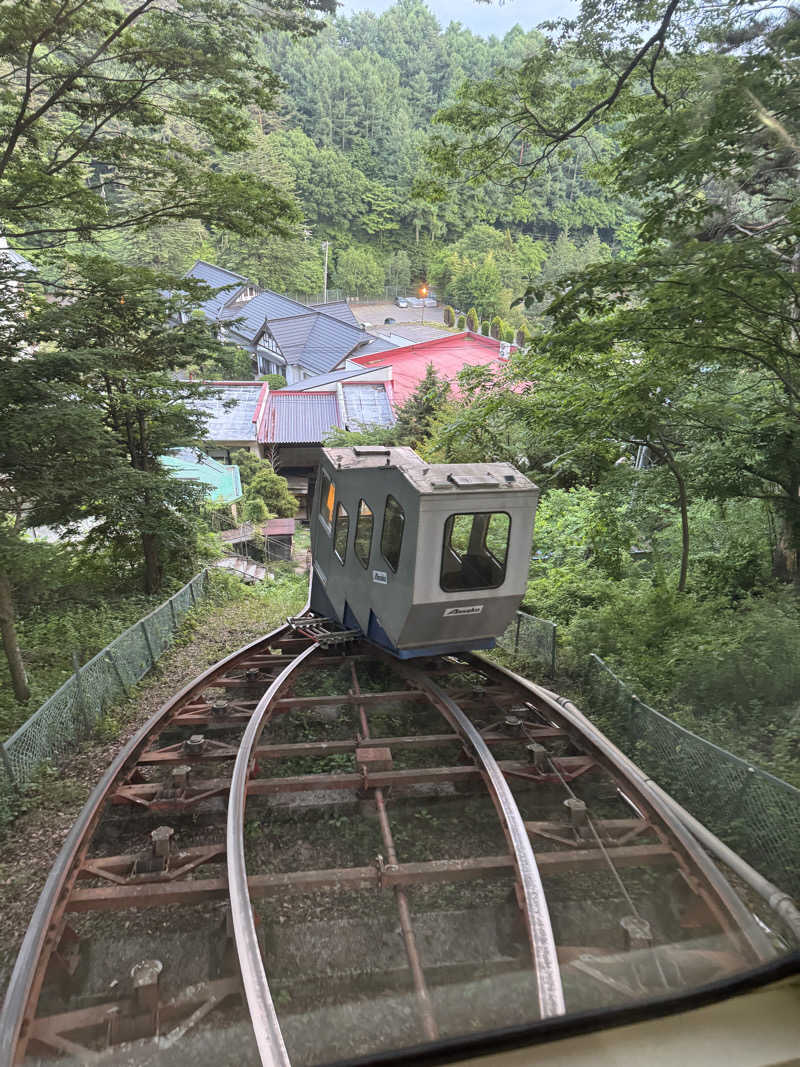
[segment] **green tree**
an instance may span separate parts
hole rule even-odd
[[[427,366],[425,376],[415,391],[405,402],[397,413],[396,430],[398,443],[417,448],[428,434],[432,420],[440,411],[446,402],[450,392],[449,382],[440,379],[432,363]]]
[[[86,516],[95,520],[90,539],[111,543],[123,558],[141,558],[144,591],[152,594],[160,589],[167,560],[185,554],[192,537],[185,511],[198,501],[200,491],[171,477],[157,459],[170,449],[201,439],[205,416],[192,405],[199,393],[196,384],[176,379],[176,373],[195,363],[214,358],[221,348],[207,324],[190,316],[186,322],[176,321],[192,297],[194,288],[181,281],[184,292],[177,291],[177,281],[141,269],[125,268],[101,257],[83,257],[70,286],[81,294],[68,303],[42,303],[20,331],[20,340],[43,351],[53,346],[62,360],[65,381],[72,389],[72,401],[105,425],[116,461],[113,472],[85,503]],[[22,377],[37,360],[28,360],[21,370]],[[170,298],[162,294],[168,286],[176,294]]]
[[[221,225],[242,234],[281,232],[287,221],[296,218],[295,204],[271,184],[243,171],[223,172],[213,165],[216,153],[246,149],[251,127],[250,108],[268,109],[274,101],[278,81],[264,61],[260,41],[266,29],[314,30],[313,10],[333,10],[326,0],[307,5],[291,0],[280,8],[225,0],[179,0],[167,6],[148,0],[124,6],[102,0],[66,5],[49,0],[32,0],[24,5],[5,4],[0,12],[0,58],[4,71],[0,101],[0,212],[6,236],[19,245],[60,248],[67,237],[94,237],[118,228],[194,219]]]
[[[344,250],[338,255],[334,277],[335,285],[349,294],[369,296],[379,295],[383,291],[384,273],[374,254],[368,249],[353,246]]]
[[[245,504],[257,499],[262,502],[271,515],[279,517],[293,517],[297,514],[298,506],[296,498],[289,492],[286,479],[276,473],[269,463],[261,460],[259,468],[256,473],[249,477],[245,497]]]
[[[469,309],[466,318],[467,329],[472,332],[477,332],[478,326],[478,316],[474,307]]]
[[[491,328],[489,319],[483,319],[481,323],[481,333],[485,336],[489,336]]]
[[[459,315],[457,319],[456,325],[458,330],[462,331],[466,329],[466,319],[464,315]]]

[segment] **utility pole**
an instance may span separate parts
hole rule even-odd
[[[327,303],[327,283],[328,259],[329,241],[322,242],[322,249],[325,255],[324,261],[323,282],[323,303]]]

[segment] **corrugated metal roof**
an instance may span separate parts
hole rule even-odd
[[[287,443],[302,444],[321,443],[332,428],[341,426],[336,393],[270,392],[264,417],[259,428],[259,441],[276,444]]]
[[[321,311],[328,315],[348,324],[359,326],[359,321],[352,311],[346,300],[340,301],[308,305],[311,309]]]
[[[214,288],[226,287],[225,289],[197,306],[210,320],[216,320],[225,304],[235,295],[236,291],[244,285],[249,284],[248,279],[233,272],[206,262],[199,259],[184,277],[191,277]]]
[[[253,441],[257,440],[255,419],[260,395],[265,383],[255,382],[235,385],[224,383],[217,387],[209,387],[210,395],[198,399],[194,404],[198,409],[208,413],[209,417],[204,434],[204,439],[208,441]]]

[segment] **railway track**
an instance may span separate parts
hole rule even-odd
[[[401,664],[360,641],[329,649],[286,625],[223,660],[175,695],[121,752],[88,801],[48,878],[18,958],[0,1020],[0,1064],[46,1063],[64,1057],[91,1064],[310,1064],[361,1056],[680,993],[772,960],[777,947],[714,864],[645,780],[632,774],[612,749],[552,695],[472,653]]]

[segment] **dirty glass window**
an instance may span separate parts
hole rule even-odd
[[[374,520],[373,512],[363,499],[360,499],[354,542],[354,551],[357,558],[364,568],[368,568],[372,540]]]
[[[381,551],[392,571],[397,572],[403,536],[405,517],[403,509],[393,496],[388,495],[386,500],[381,537]]]
[[[342,503],[338,503],[334,533],[334,550],[337,557],[343,565],[345,560],[349,530],[349,515]]]
[[[443,591],[452,592],[497,588],[505,578],[510,529],[510,518],[507,513],[495,513],[452,514],[445,522],[440,584]]]
[[[335,492],[335,488],[327,474],[324,471],[321,476],[320,499],[320,516],[330,529],[331,521],[332,523]]]

